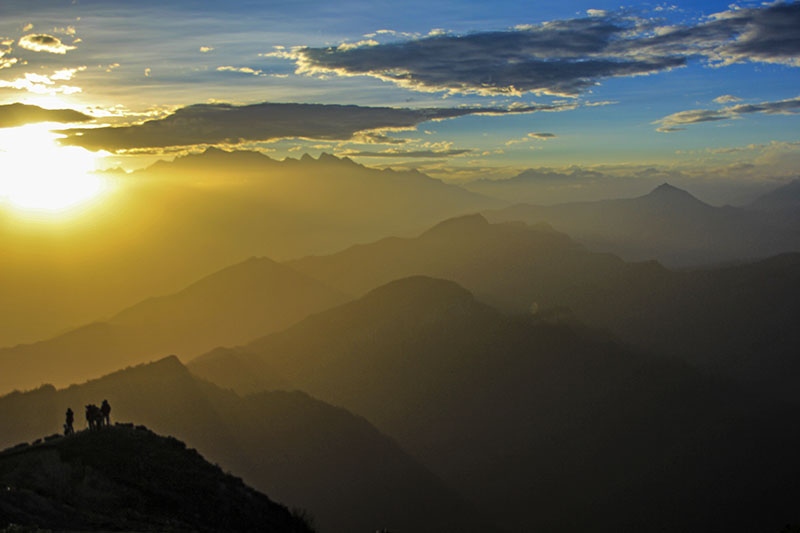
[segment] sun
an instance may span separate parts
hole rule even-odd
[[[98,155],[78,147],[61,147],[55,142],[59,135],[49,130],[59,126],[52,124],[37,124],[19,127],[0,129],[0,205],[6,204],[18,210],[33,211],[40,213],[59,213],[80,207],[99,198],[108,187],[103,178],[93,173]]]

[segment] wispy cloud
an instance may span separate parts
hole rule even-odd
[[[409,150],[405,151],[401,150],[365,151],[349,151],[341,154],[350,157],[376,157],[399,158],[444,158],[467,154],[472,152],[472,150],[466,149],[448,149],[446,150]]]
[[[0,88],[6,88],[26,91],[36,94],[47,94],[51,95],[60,94],[72,94],[82,92],[80,87],[56,83],[58,82],[71,80],[77,73],[86,69],[85,65],[80,67],[56,70],[52,75],[46,75],[28,72],[21,77],[11,80],[0,80]]]
[[[557,135],[553,133],[547,132],[530,132],[525,137],[518,139],[511,139],[505,143],[506,146],[510,146],[516,144],[527,142],[533,140],[544,141],[553,139],[557,137]]]
[[[714,99],[713,101],[720,104],[736,102],[741,101],[742,99],[738,97],[732,95],[726,94],[727,95],[722,95]]]
[[[265,75],[263,71],[247,67],[221,66],[216,69],[218,71],[223,71],[241,73],[256,76],[261,76]]]
[[[675,126],[726,120],[736,118],[744,114],[758,113],[771,114],[793,114],[800,113],[800,97],[783,100],[750,104],[741,104],[724,107],[717,110],[703,109],[688,110],[674,113],[652,123],[662,125],[656,131],[667,132],[678,131],[686,128],[673,128]]]

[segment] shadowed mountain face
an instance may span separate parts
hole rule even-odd
[[[361,413],[470,498],[492,510],[495,520],[511,530],[576,531],[747,531],[764,526],[775,529],[798,517],[793,499],[800,495],[790,476],[800,465],[786,442],[800,443],[800,433],[784,423],[797,415],[797,411],[769,403],[675,361],[643,358],[577,325],[564,312],[508,317],[474,299],[470,293],[452,282],[414,276],[382,286],[358,300],[311,317],[290,328],[233,351],[235,359],[220,350],[191,362],[191,371],[215,379],[204,371],[213,359],[229,364],[225,387],[239,387],[231,367],[248,360],[240,371],[243,389],[254,388],[252,373],[261,365],[311,394]]]
[[[324,284],[265,258],[253,258],[206,277],[175,294],[149,299],[119,313],[106,322],[91,324],[68,332],[47,341],[0,350],[0,392],[15,388],[30,388],[46,382],[64,385],[85,380],[130,364],[135,364],[172,353],[187,359],[217,346],[240,344],[268,332],[281,330],[310,314],[343,302],[348,298]]]
[[[302,533],[312,531],[308,524],[291,514],[287,509],[247,486],[243,482],[204,460],[197,452],[176,439],[161,437],[143,428],[110,427],[98,432],[83,432],[72,437],[50,440],[45,443],[0,453],[0,483],[5,488],[0,495],[0,528],[12,524],[62,530],[192,531],[213,532],[236,531],[267,531],[279,533]]]
[[[25,393],[13,393],[0,399],[0,448],[46,435],[61,427],[67,405],[76,412],[76,429],[85,428],[82,406],[108,399],[112,407],[111,419],[141,423],[160,433],[174,435],[249,483],[281,503],[308,510],[321,531],[348,533],[354,531],[374,531],[383,527],[405,531],[491,531],[459,496],[365,420],[298,392],[269,392],[243,397],[192,377],[175,357],[128,369],[86,383],[59,390],[49,386]]]
[[[628,260],[658,260],[672,266],[689,266],[724,262],[763,257],[783,252],[800,250],[800,227],[787,217],[780,217],[761,213],[756,210],[730,207],[714,207],[700,201],[687,192],[665,183],[646,195],[637,198],[540,206],[522,204],[486,214],[492,221],[520,220],[531,223],[547,222],[590,248],[617,254]]]
[[[482,300],[508,310],[519,311],[527,310],[535,301],[541,306],[555,305],[554,296],[577,283],[601,279],[628,266],[618,258],[607,254],[590,253],[566,236],[543,224],[530,227],[520,223],[491,224],[481,215],[469,215],[442,222],[415,238],[388,238],[366,245],[355,246],[328,256],[313,256],[286,263],[290,267],[348,293],[358,295],[396,279],[413,275],[424,275],[454,280],[467,288]]]
[[[800,254],[788,254],[748,265],[684,272],[671,271],[654,262],[627,263],[615,256],[590,252],[565,236],[541,224],[530,228],[521,223],[490,224],[478,214],[446,221],[413,239],[389,238],[328,256],[310,257],[287,263],[293,268],[354,295],[401,277],[420,274],[457,281],[483,301],[513,312],[568,307],[582,323],[608,331],[645,352],[680,357],[713,372],[798,401],[791,381],[797,372],[800,335],[791,320],[800,313]],[[684,202],[687,212],[707,208],[678,189],[664,187],[654,197],[640,201],[659,203],[662,194]]]
[[[130,174],[108,173],[113,192],[92,210],[92,216],[54,234],[47,225],[0,223],[0,255],[3,259],[3,274],[0,278],[0,347],[47,338],[66,329],[110,315],[150,295],[169,294],[180,290],[186,283],[254,255],[283,259],[315,253],[329,253],[351,244],[414,231],[452,216],[505,204],[415,172],[380,171],[328,155],[276,161],[257,153],[210,149],[204,153],[186,156]]]

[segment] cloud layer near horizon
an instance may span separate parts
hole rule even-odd
[[[416,109],[346,105],[286,103],[265,103],[239,106],[221,103],[208,104],[196,104],[179,109],[166,117],[128,126],[66,129],[59,132],[66,135],[60,144],[80,146],[92,150],[106,150],[112,152],[140,149],[227,143],[234,144],[251,141],[267,141],[288,138],[331,140],[350,140],[356,133],[373,130],[400,129],[410,128],[424,122],[478,114],[502,114],[565,110],[575,108],[570,105],[535,105],[510,108],[430,108]]]
[[[0,105],[0,128],[15,127],[33,123],[50,122],[66,123],[83,122],[92,120],[92,117],[71,109],[45,109],[34,105],[30,105],[19,103]]]
[[[797,30],[800,25],[800,3],[778,3],[755,8],[737,8],[713,15],[695,25],[675,26],[658,26],[659,21],[597,11],[587,18],[558,20],[535,25],[522,25],[507,31],[480,32],[463,35],[436,34],[416,39],[380,44],[372,40],[321,48],[299,47],[290,51],[280,50],[268,55],[293,59],[300,74],[364,75],[374,77],[416,90],[490,94],[515,94],[529,92],[565,96],[578,96],[605,78],[649,74],[684,66],[693,57],[705,57],[709,62],[720,64],[749,61],[800,66],[800,41]]]

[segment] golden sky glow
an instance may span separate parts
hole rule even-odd
[[[93,173],[96,161],[102,155],[76,147],[59,147],[55,141],[58,135],[52,132],[53,124],[45,123],[0,130],[0,167],[2,171],[0,178],[0,204],[4,204],[16,211],[61,214],[77,209],[99,198],[109,187],[105,179]]]

